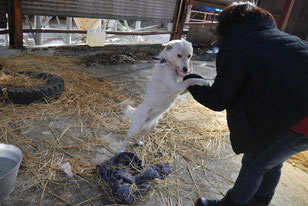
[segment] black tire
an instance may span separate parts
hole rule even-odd
[[[30,71],[23,71],[17,73],[31,76],[31,78],[35,78],[40,79],[47,80],[46,84],[42,86],[38,86],[31,88],[23,88],[11,87],[4,85],[0,85],[0,96],[6,98],[10,101],[16,104],[29,104],[35,101],[43,101],[47,98],[52,97],[52,98],[56,98],[60,97],[64,90],[64,80],[59,76],[52,74],[46,73],[42,73]],[[6,73],[9,74],[11,73]]]

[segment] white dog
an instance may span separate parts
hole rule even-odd
[[[208,84],[204,79],[199,79],[191,78],[183,81],[183,77],[187,74],[192,73],[192,68],[190,65],[190,60],[193,54],[193,49],[191,43],[183,39],[181,40],[174,40],[164,44],[164,50],[160,53],[161,61],[155,65],[154,71],[150,80],[145,97],[142,103],[136,109],[130,106],[127,101],[121,102],[121,108],[125,117],[133,117],[124,143],[120,148],[119,152],[124,151],[128,141],[139,132],[139,137],[137,141],[137,145],[143,145],[142,138],[155,129],[159,121],[165,112],[167,112],[173,104],[178,96],[186,90],[189,86],[196,85],[200,85],[200,86]]]

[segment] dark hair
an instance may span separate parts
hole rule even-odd
[[[257,6],[253,3],[249,2],[234,2],[226,7],[220,14],[218,17],[217,36],[218,34],[218,43],[221,43],[223,39],[228,31],[230,29],[236,25],[242,24],[243,23],[247,21],[254,20],[262,19],[266,18],[271,21],[275,26],[276,24],[274,18],[271,13]]]

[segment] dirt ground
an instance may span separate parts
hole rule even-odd
[[[193,162],[186,156],[179,152],[172,157],[172,166],[174,170],[173,175],[167,176],[165,181],[158,181],[158,187],[145,197],[137,201],[134,205],[154,205],[181,205],[188,206],[193,204],[200,194],[212,198],[221,198],[229,188],[233,185],[240,167],[241,155],[235,155],[232,150],[227,133],[221,142],[217,143],[201,156],[196,156]],[[32,184],[36,181],[30,176],[25,176],[23,173],[18,176],[14,192],[7,198],[0,202],[0,206],[24,205],[117,205],[107,198],[108,194],[93,182],[93,178],[77,175],[72,179],[67,178],[62,174],[60,182],[53,182],[53,190],[45,190],[38,184]],[[145,93],[147,84],[151,74],[153,66],[158,60],[143,57],[142,61],[125,62],[126,58],[119,64],[111,64],[91,58],[83,69],[94,73],[99,77],[107,78],[114,85],[120,85],[119,88],[125,89],[138,104]],[[271,204],[273,206],[308,206],[308,173],[292,165],[292,163],[286,162],[284,165],[281,180]],[[194,56],[192,63],[195,73],[200,74],[211,82],[215,76],[215,63],[212,58],[207,57],[206,62],[202,56]],[[108,135],[108,131],[101,131],[100,135],[104,134],[110,151],[104,149],[97,156],[98,161],[104,161],[112,157],[121,144],[125,135],[125,131],[116,135]],[[179,107],[189,104],[194,101],[189,93],[181,97],[176,103],[176,109],[171,111],[167,119],[172,117],[181,124],[189,119],[196,118],[195,114],[190,113],[188,107],[186,111],[177,112]],[[66,119],[59,115],[51,126],[55,131],[59,131],[59,135],[67,128],[67,124],[73,125],[72,130],[79,123],[79,120]],[[33,138],[41,138],[46,129],[43,125],[38,125],[29,132]],[[130,150],[139,152],[140,148],[129,147]],[[217,118],[222,118],[225,113],[217,114]],[[126,82],[125,88],[118,82]],[[194,121],[198,124],[203,124],[203,122]],[[172,130],[176,128],[169,128]]]

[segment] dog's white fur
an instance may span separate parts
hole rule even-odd
[[[121,108],[125,117],[133,117],[125,140],[118,152],[124,151],[128,141],[139,132],[139,137],[137,141],[137,145],[143,145],[142,138],[154,130],[164,113],[168,111],[175,101],[178,96],[186,90],[189,86],[196,85],[202,86],[207,84],[206,80],[191,78],[183,81],[183,77],[187,74],[192,72],[192,68],[190,65],[190,60],[193,54],[193,49],[191,43],[183,39],[181,40],[173,40],[163,45],[165,48],[160,54],[162,61],[156,64],[147,89],[146,95],[142,103],[136,109],[129,105],[128,101],[121,102]]]

